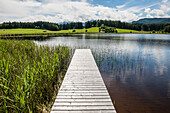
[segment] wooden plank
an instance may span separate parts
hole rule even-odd
[[[56,106],[58,105],[54,106],[53,111],[57,111],[57,110],[61,111],[59,110],[66,111],[64,110],[69,111],[76,110],[74,111],[79,110],[83,111],[88,110],[103,110],[107,109],[108,110],[112,110],[113,108],[111,105],[107,106],[93,106],[95,105],[91,106],[69,106],[71,105],[67,106],[63,105],[64,106]]]
[[[98,95],[100,96],[95,96],[89,95],[91,96],[83,95],[79,95],[81,96],[75,95],[77,96],[73,95],[66,95],[68,96],[60,95],[62,96],[58,95],[57,98],[110,98],[110,96],[109,95],[103,96]]]
[[[107,90],[97,66],[92,55],[90,50],[88,49],[77,49],[73,57],[66,74],[55,101],[52,108],[51,113],[116,113],[115,109],[113,105],[110,97]]]
[[[116,113],[115,109],[114,111],[112,110],[103,110],[97,111],[92,110],[88,111],[51,111],[51,113]]]
[[[70,95],[73,96],[75,95],[80,96],[104,96],[108,95],[106,91],[105,93],[59,93],[58,96]]]
[[[84,102],[80,103],[74,102],[69,103],[71,102],[67,102],[63,103],[54,103],[54,105],[60,105],[58,106],[63,105],[67,105],[65,106],[72,105],[82,105],[80,106],[86,105],[84,106],[89,105],[89,106],[92,105],[90,106],[96,105],[100,106],[103,105],[101,106],[107,105],[111,105],[111,102],[94,102],[96,103],[92,102]]]

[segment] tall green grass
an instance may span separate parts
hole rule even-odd
[[[26,41],[6,40],[0,40],[0,112],[25,112],[23,113],[44,112],[49,111],[58,90],[60,86],[70,61],[70,55],[69,48],[60,46],[55,48],[51,48],[44,46],[39,47],[32,41]]]

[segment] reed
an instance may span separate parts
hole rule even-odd
[[[50,48],[46,46],[42,46],[38,47],[33,41],[2,40],[0,40],[0,112],[22,112],[27,113],[27,112],[31,113],[36,112],[49,112],[51,106],[58,91],[70,61],[70,56],[69,48],[59,46],[54,48]]]

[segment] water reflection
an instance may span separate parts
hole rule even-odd
[[[169,106],[170,104],[170,58],[169,60],[170,52],[170,35],[136,34],[92,34],[88,35],[77,35],[70,37],[57,37],[44,41],[36,41],[37,44],[42,45],[47,45],[51,46],[61,45],[68,46],[71,48],[87,48],[92,50],[95,59],[104,80],[106,84],[112,99],[116,101],[115,105],[118,113],[160,113],[163,109],[163,113],[168,113],[170,110]]]
[[[168,94],[167,95],[169,99],[170,97],[170,81],[169,79],[168,88]]]

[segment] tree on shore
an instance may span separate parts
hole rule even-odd
[[[119,28],[124,29],[128,29],[140,31],[164,31],[168,32],[168,26],[165,30],[165,27],[170,25],[169,23],[150,24],[135,24],[118,21],[108,20],[95,20],[93,21],[89,21],[85,22],[84,27],[82,22],[75,22],[60,24],[38,21],[40,22],[5,22],[1,24],[0,25],[0,29],[6,29],[23,28],[40,29],[45,29],[55,31],[62,30],[75,29],[79,29],[95,27],[101,27],[103,25],[105,26]]]
[[[170,33],[170,25],[168,26],[166,26],[163,31],[169,33]]]

